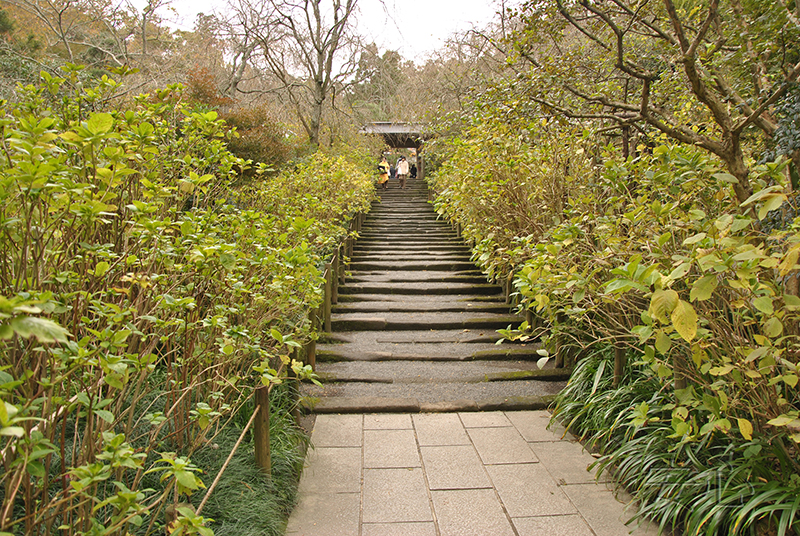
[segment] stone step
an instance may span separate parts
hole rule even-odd
[[[332,306],[332,313],[357,313],[372,316],[377,313],[394,312],[461,312],[465,310],[463,303],[439,300],[424,301],[416,299],[393,302],[386,301],[364,300],[360,301],[356,300],[349,301],[343,300],[338,304]],[[510,311],[508,305],[498,299],[496,302],[476,303],[467,310],[483,313],[506,314]],[[395,295],[407,298],[410,295]],[[411,298],[419,298],[419,296],[412,295]]]
[[[349,264],[349,270],[354,271],[374,271],[378,270],[397,271],[420,271],[424,270],[431,271],[463,271],[475,269],[476,265],[472,262],[446,261],[441,261],[431,260],[429,261],[399,261],[395,262],[389,261],[360,262],[356,261]]]
[[[477,383],[495,381],[514,381],[534,379],[545,381],[562,381],[568,379],[568,369],[555,369],[551,361],[545,368],[541,369],[529,361],[497,360],[482,360],[463,362],[431,361],[365,361],[320,363],[316,370],[320,381],[329,383],[340,382],[385,383],[410,383],[451,382]]]
[[[459,362],[486,361],[511,361],[528,362],[527,368],[536,368],[536,363],[543,357],[536,352],[540,347],[537,342],[524,345],[505,344],[498,345],[487,342],[463,343],[447,343],[439,341],[426,343],[416,342],[382,344],[384,345],[358,343],[318,344],[316,358],[319,363],[326,362]]]
[[[470,254],[468,246],[456,243],[444,244],[397,244],[394,240],[390,243],[384,240],[372,240],[360,239],[355,244],[353,250],[354,254],[377,252],[393,253],[397,252],[436,252],[449,253],[454,252]]]
[[[376,313],[371,315],[358,313],[339,313],[331,315],[331,327],[334,332],[349,331],[400,330],[441,330],[464,329],[479,329],[494,330],[517,326],[522,322],[518,316],[466,311],[467,312],[394,312]]]
[[[339,295],[358,294],[395,294],[424,295],[428,296],[435,295],[497,295],[501,293],[500,287],[485,282],[481,284],[468,283],[403,281],[394,282],[352,282],[340,286],[338,291]]]
[[[338,295],[338,304],[349,303],[376,302],[402,302],[411,304],[416,302],[425,303],[447,303],[451,300],[458,302],[464,302],[466,306],[459,309],[462,310],[469,310],[472,304],[480,304],[484,303],[495,304],[503,304],[508,307],[502,295],[429,295],[431,296],[419,295],[385,294],[351,294],[347,295]]]
[[[320,387],[313,384],[303,384],[301,390],[306,407],[316,413],[380,413],[453,412],[544,409],[550,405],[554,397],[563,387],[563,382],[553,382],[532,380],[470,383],[466,382],[451,382],[416,384],[396,383],[391,384],[352,382],[324,384]]]
[[[411,240],[415,242],[429,242],[437,240],[460,240],[454,231],[427,231],[412,229],[395,228],[384,232],[370,231],[363,231],[359,232],[359,237],[366,239],[379,239],[383,240],[397,238],[404,240]]]
[[[441,262],[471,262],[470,256],[463,253],[445,253],[423,252],[418,252],[414,253],[401,253],[391,254],[387,253],[381,254],[354,254],[351,258],[351,262],[367,263],[372,262],[428,262],[432,261]]]
[[[428,271],[398,272],[371,272],[359,271],[355,272],[347,280],[349,284],[356,283],[382,283],[405,282],[428,282],[451,283],[480,284],[478,285],[488,284],[485,276],[480,272],[476,270],[474,271],[457,272],[441,271],[434,272]]]

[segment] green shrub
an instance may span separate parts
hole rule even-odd
[[[754,196],[740,204],[731,187],[734,178],[712,157],[698,147],[660,144],[639,148],[638,157],[625,159],[614,146],[600,146],[597,132],[564,119],[542,120],[521,101],[504,102],[502,91],[477,101],[461,134],[440,142],[440,152],[448,157],[431,182],[437,193],[436,206],[441,214],[459,223],[474,247],[474,257],[491,277],[513,277],[513,293],[521,313],[530,313],[533,323],[500,332],[509,339],[557,338],[585,354],[597,346],[610,348],[648,366],[654,377],[599,401],[598,434],[609,421],[626,423],[637,414],[629,399],[655,381],[670,413],[656,428],[647,428],[641,442],[663,445],[662,432],[687,453],[717,444],[727,454],[702,458],[702,471],[710,470],[728,455],[735,465],[716,466],[732,479],[750,441],[764,446],[758,459],[764,471],[751,478],[780,482],[784,492],[794,490],[800,467],[800,393],[798,377],[800,323],[798,289],[800,238],[796,207],[783,160],[749,166]],[[768,502],[726,510],[714,526],[724,533],[758,525],[769,517]],[[787,508],[775,528],[793,524],[795,508],[783,498],[774,508]],[[606,438],[608,452],[635,458],[636,453],[626,451],[621,439]],[[693,527],[694,514],[681,509],[675,522]],[[680,462],[664,455],[665,468]],[[577,412],[575,419],[590,418]],[[578,406],[586,400],[575,396]]]
[[[42,85],[23,88],[20,101],[1,105],[2,153],[0,164],[0,436],[5,450],[1,531],[36,535],[66,524],[76,534],[95,534],[102,527],[111,532],[153,533],[162,524],[165,505],[199,498],[206,483],[193,459],[243,409],[256,385],[268,383],[291,368],[302,377],[310,371],[290,357],[295,349],[315,337],[307,313],[320,304],[323,258],[346,232],[344,219],[368,206],[374,191],[368,169],[332,154],[316,154],[307,166],[238,191],[233,186],[246,163],[226,150],[228,128],[213,111],[196,111],[184,104],[183,87],[175,85],[118,106],[119,83],[105,76],[95,84],[77,84],[80,68],[68,65],[63,78],[42,74]],[[181,511],[187,532],[209,534],[203,520]],[[290,493],[277,503],[283,512],[291,501]]]

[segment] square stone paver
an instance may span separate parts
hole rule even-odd
[[[511,423],[503,412],[497,411],[492,412],[459,413],[458,414],[466,428],[506,427],[511,425]]]
[[[655,536],[658,532],[655,525],[645,522],[637,526],[635,522],[626,527],[625,522],[634,516],[636,509],[618,501],[611,490],[604,484],[579,484],[560,487],[568,496],[597,536],[624,536],[631,534],[638,536]]]
[[[545,442],[531,443],[530,446],[543,466],[547,468],[552,477],[560,484],[595,483],[596,468],[589,472],[588,467],[597,460],[583,449],[582,444],[575,442],[561,441],[557,443]],[[608,481],[608,477],[604,474],[601,480]]]
[[[373,414],[364,416],[364,430],[389,429],[412,429],[413,427],[411,417],[409,414]]]
[[[364,467],[373,468],[416,467],[422,467],[417,447],[415,435],[413,430],[365,430],[364,435]]]
[[[550,476],[545,468],[540,464],[514,464],[512,465],[502,465],[486,466],[487,471],[508,513],[512,518],[551,515],[573,514],[578,512],[565,494]]]
[[[586,522],[578,515],[565,515],[563,516],[550,516],[519,518],[511,519],[516,528],[519,536],[595,536]]]
[[[287,527],[286,534],[294,536],[352,536],[358,533],[360,510],[360,493],[326,494],[302,494],[298,494],[298,503],[291,515]]]
[[[436,531],[434,523],[430,522],[424,522],[420,523],[400,523],[362,524],[362,536],[436,536]]]
[[[458,489],[492,488],[492,486],[479,457],[473,447],[469,446],[425,446],[420,448],[426,474],[428,478],[429,488],[433,490]]]
[[[453,413],[433,413],[429,414],[418,414],[413,416],[413,421],[417,436],[420,446],[435,445],[471,445],[470,440],[458,415]]]
[[[475,446],[484,464],[531,463],[538,460],[528,444],[514,427],[504,427],[502,428],[469,428],[467,431]]]
[[[566,431],[559,423],[555,423],[553,427],[548,430],[547,427],[550,421],[551,415],[548,411],[540,410],[538,411],[525,411],[505,412],[506,416],[528,442],[555,442],[561,440],[562,436]]]
[[[463,490],[431,491],[438,522],[441,536],[514,536],[513,530],[493,489],[479,489],[477,490]]]
[[[317,447],[361,447],[362,443],[362,415],[350,415],[322,414],[317,416],[315,422],[311,440],[312,444]]]
[[[364,469],[363,504],[363,523],[423,522],[433,520],[427,489],[421,468],[401,469]]]
[[[306,461],[306,465],[303,471],[299,487],[299,492],[312,493],[343,493],[360,491],[362,458],[361,448],[317,448],[308,450]]]

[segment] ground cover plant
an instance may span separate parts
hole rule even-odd
[[[281,382],[288,370],[301,377],[310,372],[297,358],[297,349],[315,336],[308,312],[321,303],[321,267],[337,242],[345,236],[347,218],[368,207],[373,194],[372,173],[358,149],[318,151],[272,177],[250,179],[245,187],[234,188],[239,174],[252,164],[229,153],[226,144],[231,132],[213,110],[190,108],[179,85],[122,101],[119,81],[106,75],[95,84],[82,83],[79,66],[68,65],[59,78],[42,72],[42,84],[18,89],[20,100],[2,103],[0,144],[0,433],[3,456],[0,532],[15,534],[162,534],[168,521],[182,534],[236,533],[234,513],[209,504],[199,517],[187,505],[198,503],[252,410],[251,393],[256,385]],[[272,484],[263,479],[251,492],[274,505],[259,533],[277,533],[292,501],[291,484],[296,475],[301,437],[290,425],[285,403],[275,412],[276,471]],[[244,442],[227,487],[244,475],[255,476],[251,446]],[[249,483],[244,481],[235,493],[244,493]]]

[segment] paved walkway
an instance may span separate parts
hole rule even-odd
[[[317,416],[312,436],[312,445],[300,483],[298,504],[289,521],[288,535],[321,536],[586,536],[656,535],[657,531],[651,526],[623,524],[633,514],[616,498],[609,483],[596,481],[586,467],[595,460],[569,435],[562,439],[563,430],[547,431],[548,411],[495,412],[475,413],[440,413],[352,415],[330,414]]]

